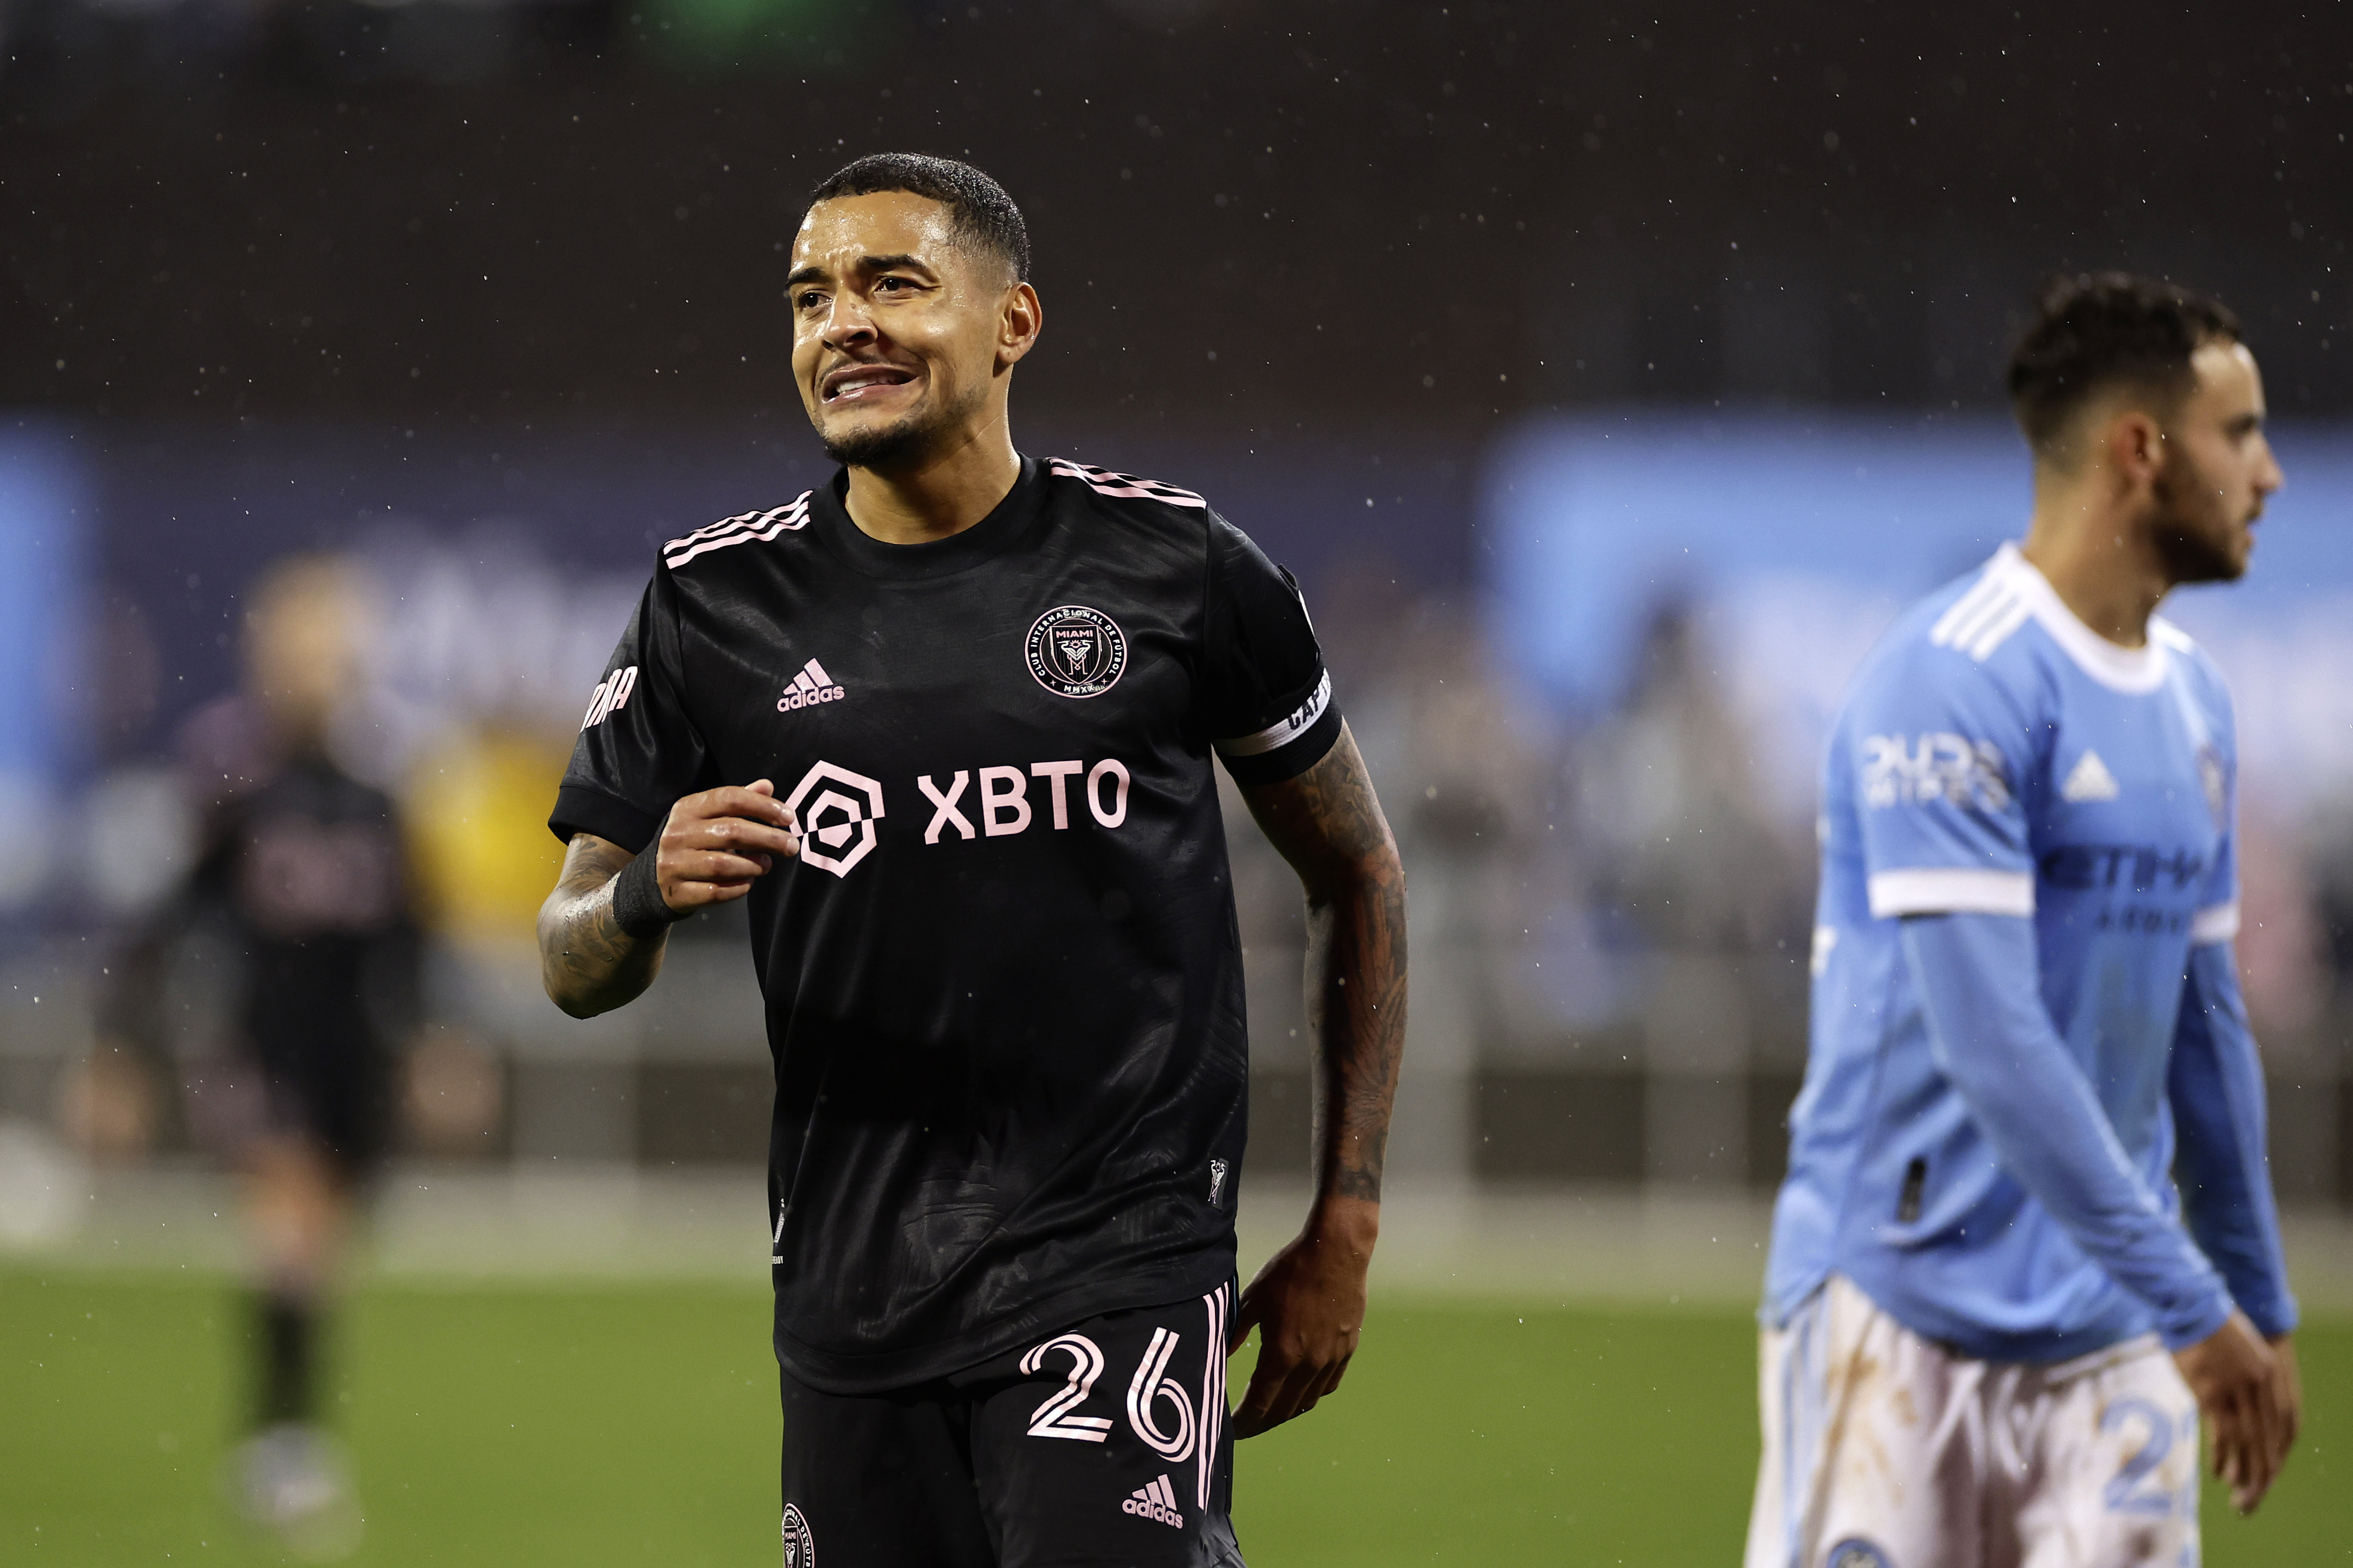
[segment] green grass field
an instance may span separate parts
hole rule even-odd
[[[711,1568],[775,1564],[775,1402],[762,1293],[700,1286],[515,1287],[458,1291],[377,1283],[353,1300],[339,1341],[337,1421],[356,1454],[369,1525],[356,1564]],[[1332,1564],[1693,1564],[1736,1563],[1755,1458],[1751,1325],[1736,1311],[1623,1311],[1394,1301],[1377,1309],[1346,1388],[1308,1418],[1240,1448],[1237,1524],[1257,1568]],[[238,1416],[241,1314],[225,1282],[147,1276],[49,1275],[0,1269],[0,1563],[62,1567],[274,1563],[218,1501],[217,1473]],[[2336,1322],[2301,1335],[2311,1413],[2306,1437],[2280,1490],[2256,1521],[2232,1519],[2209,1490],[2208,1561],[2219,1565],[2353,1562],[2353,1324]]]

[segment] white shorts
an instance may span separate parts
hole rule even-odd
[[[1764,1445],[1746,1553],[1746,1568],[2192,1568],[2198,1562],[2199,1415],[2193,1396],[2154,1335],[2061,1363],[2000,1363],[1959,1357],[1903,1327],[1848,1280],[1835,1275],[1781,1328],[1761,1335],[1759,1396]]]

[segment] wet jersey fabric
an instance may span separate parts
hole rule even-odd
[[[2058,1362],[2154,1331],[2176,1346],[2218,1328],[2233,1298],[2271,1332],[2294,1324],[2263,1154],[2263,1089],[2228,948],[2237,924],[2234,733],[2228,695],[2213,665],[2179,628],[2154,618],[2146,647],[2128,651],[2091,633],[2023,556],[2007,545],[1987,566],[1914,608],[1865,662],[1833,729],[1826,773],[1808,1078],[1791,1113],[1791,1164],[1777,1205],[1764,1319],[1784,1324],[1836,1271],[1914,1331],[1978,1360]],[[2200,1198],[2187,1226],[2172,1181],[2178,1131]]]
[[[1295,584],[1194,493],[1064,461],[1024,458],[1016,487],[985,520],[945,541],[902,547],[871,540],[846,514],[846,475],[786,506],[730,519],[670,543],[591,704],[550,826],[639,849],[685,794],[767,778],[802,823],[803,852],[756,883],[748,908],[777,1081],[770,1157],[776,1353],[808,1386],[844,1394],[890,1389],[947,1374],[1092,1314],[1201,1297],[1229,1277],[1246,1122],[1247,1050],[1240,951],[1211,755],[1244,784],[1293,777],[1326,754],[1340,729],[1322,658]]]

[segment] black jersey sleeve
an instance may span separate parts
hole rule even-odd
[[[1229,772],[1239,784],[1269,784],[1296,776],[1322,760],[1339,736],[1341,719],[1315,635],[1294,578],[1269,560],[1242,531],[1215,515],[1210,515],[1200,700],[1202,723]]]
[[[677,799],[707,786],[708,746],[686,712],[677,592],[667,568],[658,563],[651,582],[592,696],[548,826],[566,844],[575,833],[590,832],[635,853],[653,839]]]

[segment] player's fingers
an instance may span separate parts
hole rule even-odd
[[[2274,1376],[2274,1396],[2281,1415],[2284,1454],[2292,1449],[2301,1427],[2301,1408],[2300,1393],[2292,1364],[2284,1355],[2276,1359]]]
[[[1232,1418],[1234,1431],[1238,1438],[1254,1436],[1275,1423],[1270,1419],[1271,1410],[1280,1393],[1287,1368],[1278,1367],[1262,1344],[1259,1361]]]
[[[2268,1434],[2261,1430],[2251,1414],[2251,1423],[2244,1447],[2241,1480],[2232,1489],[2232,1505],[2242,1514],[2252,1512],[2268,1489],[2274,1472],[2273,1461],[2268,1447]]]
[[[1318,1401],[1324,1368],[1315,1364],[1304,1364],[1298,1367],[1285,1382],[1272,1409],[1270,1426],[1282,1424],[1311,1410]]]
[[[2226,1479],[2225,1470],[2231,1460],[2232,1424],[2228,1402],[2218,1394],[2202,1394],[2200,1401],[2208,1443],[2208,1466],[2216,1479]]]
[[[2267,1382],[2249,1391],[2247,1489],[2251,1500],[2259,1498],[2269,1483],[2275,1468],[2277,1455],[2276,1414],[2270,1402]]]
[[[781,826],[793,816],[773,795],[773,790],[760,791],[740,786],[721,786],[681,800],[677,810],[685,820],[740,818],[757,823]]]
[[[1298,1402],[1304,1390],[1295,1385],[1291,1375],[1267,1375],[1263,1382],[1254,1373],[1250,1389],[1234,1416],[1234,1429],[1238,1438],[1252,1436],[1277,1426],[1298,1413]]]
[[[781,826],[791,822],[796,815],[776,797],[773,785],[757,789],[747,788],[739,792],[745,808],[743,814],[762,821],[770,822]]]
[[[678,905],[673,890],[682,895],[695,884],[744,882],[758,879],[769,869],[769,858],[723,851],[693,851],[676,854],[661,869],[670,873],[664,879],[663,895]]]
[[[1263,1313],[1263,1300],[1254,1287],[1244,1289],[1239,1298],[1229,1326],[1229,1353],[1239,1348],[1247,1338],[1250,1330],[1261,1323]]]
[[[1343,1356],[1326,1369],[1315,1391],[1315,1396],[1319,1399],[1325,1397],[1335,1392],[1340,1385],[1352,1357]]]
[[[2280,1398],[2280,1390],[2276,1378],[2267,1373],[2260,1386],[2263,1430],[2261,1484],[2254,1500],[2259,1500],[2277,1479],[2284,1462],[2291,1437],[2288,1414]]]
[[[788,856],[797,852],[797,837],[781,826],[736,817],[708,818],[694,824],[679,836],[683,844],[705,849],[724,849],[741,852],[756,850]]]
[[[2279,1404],[2275,1364],[2267,1360],[2267,1363],[2247,1390],[2256,1446],[2259,1486],[2266,1488],[2275,1472],[2284,1446],[2283,1441],[2284,1415]]]
[[[2222,1404],[2215,1422],[2215,1468],[2217,1476],[2236,1493],[2246,1485],[2249,1476],[2246,1418],[2242,1405],[2234,1399]]]

